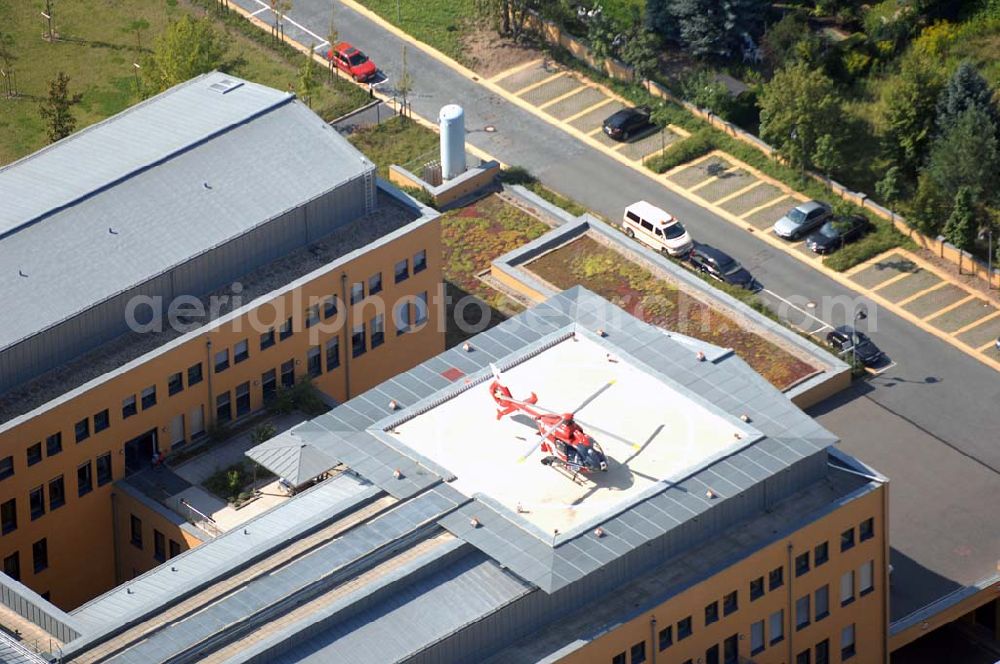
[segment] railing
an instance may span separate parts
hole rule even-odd
[[[216,521],[211,517],[203,513],[189,503],[184,498],[178,499],[178,506],[186,509],[186,511],[178,508],[178,512],[182,514],[186,520],[210,534],[214,538],[221,536],[224,532],[216,525]],[[196,518],[192,518],[190,514],[193,514]]]

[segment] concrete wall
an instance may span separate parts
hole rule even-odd
[[[0,481],[0,503],[16,499],[17,529],[0,537],[0,559],[19,551],[23,583],[40,594],[49,591],[56,606],[71,609],[115,585],[111,483],[98,487],[94,470],[94,490],[78,498],[76,468],[110,452],[114,481],[124,477],[124,443],[148,431],[156,431],[160,450],[169,453],[175,416],[182,425],[184,442],[192,440],[192,413],[204,412],[204,427],[212,425],[217,397],[227,391],[235,411],[237,386],[249,382],[251,410],[263,407],[262,373],[274,369],[280,380],[281,364],[293,360],[297,381],[307,374],[309,348],[319,346],[324,370],[312,383],[340,403],[443,351],[444,332],[429,324],[414,332],[397,337],[392,319],[392,304],[402,297],[428,292],[430,321],[438,320],[441,301],[434,298],[441,282],[441,242],[437,220],[412,224],[376,245],[353,253],[253,303],[213,325],[200,328],[25,415],[0,425],[0,450],[13,458],[15,475]],[[383,288],[380,298],[367,298],[353,307],[340,307],[345,314],[305,329],[306,312],[312,303],[349,291],[352,282],[366,280],[381,271]],[[352,359],[350,351],[350,331],[355,322],[368,324],[379,312],[385,315],[385,345]],[[26,449],[58,432],[62,437],[62,451],[29,467],[26,463]],[[279,324],[291,315],[295,332],[289,338],[261,351],[259,329]],[[124,419],[121,401],[127,396],[140,397],[143,388],[156,386],[157,404]],[[61,474],[65,480],[66,504],[52,512],[48,508],[48,482]],[[29,513],[29,491],[40,485],[46,485],[46,514],[32,522]],[[32,543],[47,538],[49,567],[35,575],[31,565]],[[339,338],[340,367],[327,369],[324,345],[334,337]],[[168,396],[167,377],[176,372],[185,372],[183,392]],[[399,284],[394,284],[394,264],[401,259],[410,260],[410,276]],[[212,354],[229,348],[230,368],[216,375]],[[74,424],[89,418],[91,435],[79,444],[75,442]],[[247,339],[250,358],[238,364],[233,363],[233,346]],[[110,428],[96,434],[93,428],[94,414],[108,409]],[[204,378],[199,384],[187,385],[186,370],[200,362]],[[413,256],[420,250],[427,251],[427,269],[413,275]]]
[[[119,485],[112,495],[115,530],[116,564],[116,580],[119,584],[134,578],[170,559],[171,543],[176,543],[180,553],[211,539],[207,534],[195,534],[195,529],[177,515],[147,498],[141,497],[130,491],[125,490]],[[133,515],[140,520],[141,539],[137,542],[132,542],[131,521]],[[156,557],[154,531],[161,533],[164,539],[163,559]]]
[[[463,198],[474,194],[493,185],[499,175],[500,166],[497,161],[483,163],[480,167],[469,168],[464,174],[436,186],[431,185],[418,176],[398,165],[391,165],[389,170],[390,180],[393,184],[403,187],[410,187],[425,190],[433,197],[435,205],[439,208],[444,208],[455,203]]]

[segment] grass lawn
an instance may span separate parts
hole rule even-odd
[[[814,371],[812,367],[769,341],[737,325],[731,318],[677,289],[674,285],[659,278],[645,268],[589,237],[584,236],[528,264],[528,269],[563,290],[579,283],[644,321],[724,347],[733,348],[739,356],[778,389],[784,389]]]
[[[445,281],[454,303],[468,294],[480,299],[490,307],[493,325],[522,310],[522,306],[502,293],[489,287],[478,279],[477,275],[488,268],[495,258],[532,240],[550,230],[548,226],[519,209],[507,203],[497,195],[492,195],[465,207],[447,212],[441,216],[442,239],[444,250],[443,260]],[[470,336],[454,328],[454,316],[449,312],[448,347]],[[478,309],[469,307],[467,320],[472,325],[480,319]]]
[[[424,155],[429,155],[428,160],[433,159],[439,146],[439,138],[437,133],[411,120],[398,116],[377,126],[358,130],[349,136],[350,142],[376,164],[381,177],[388,178],[389,164],[405,165]]]
[[[79,129],[111,116],[139,101],[132,63],[136,61],[135,34],[124,31],[125,25],[136,19],[146,19],[150,27],[141,34],[143,51],[139,61],[148,55],[155,38],[174,20],[186,13],[203,15],[204,11],[187,0],[121,0],[93,2],[60,2],[54,7],[55,29],[61,40],[51,44],[42,39],[44,25],[39,13],[40,3],[27,0],[0,4],[0,22],[4,33],[13,35],[19,98],[0,102],[0,164],[5,164],[39,149],[48,143],[45,126],[38,113],[39,101],[47,95],[49,82],[61,70],[70,77],[70,93],[83,93],[82,101],[73,111]],[[252,38],[230,19],[229,24],[212,12],[210,16],[219,30],[229,33],[230,45],[223,68],[238,76],[283,90],[297,83],[302,56],[286,56]],[[325,118],[331,119],[368,102],[367,95],[361,90],[342,81],[335,88],[323,86],[313,107]]]
[[[358,0],[361,4],[372,10],[384,19],[404,30],[416,39],[432,46],[460,63],[470,66],[470,62],[465,58],[462,40],[470,25],[468,21],[475,16],[475,0]],[[397,2],[400,12],[397,16]]]

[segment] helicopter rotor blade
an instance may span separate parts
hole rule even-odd
[[[578,407],[571,411],[574,415],[580,411],[595,400],[608,389],[616,383],[616,379],[611,379],[597,390],[580,404]]]
[[[560,420],[554,424],[548,429],[542,433],[540,435],[538,443],[532,446],[528,452],[527,452],[518,459],[519,464],[523,462],[535,452],[541,445],[558,427],[564,423],[564,419],[560,417]]]

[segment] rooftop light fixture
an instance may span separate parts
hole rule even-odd
[[[393,411],[398,410],[399,406],[396,400],[390,400],[389,404],[388,405],[389,409]]]
[[[702,362],[706,360],[706,356],[704,352],[700,351],[696,352],[696,357],[697,361]]]
[[[481,525],[480,521],[476,517],[472,517],[469,523],[472,528],[479,528]]]

